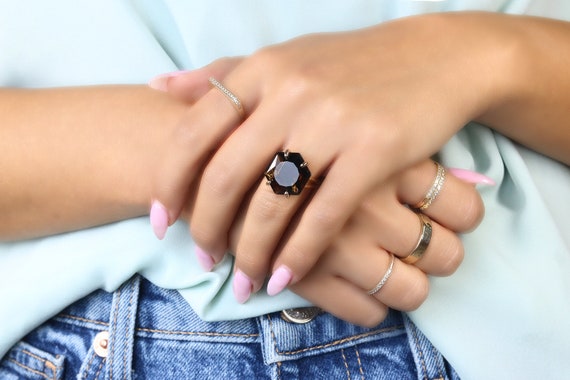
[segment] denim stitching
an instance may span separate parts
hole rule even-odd
[[[417,334],[417,332],[415,328],[412,329],[412,330],[414,338],[418,352],[419,358],[422,365],[422,370],[423,368],[424,373],[423,375],[424,379],[429,380],[427,374],[427,369],[422,349],[419,342],[419,338]]]
[[[127,317],[129,322],[127,326],[131,326],[130,321],[131,320],[133,316],[131,312],[132,310],[132,306],[134,294],[135,293],[131,288]],[[123,351],[123,379],[127,379],[127,374],[126,370],[127,364],[127,351],[125,348]],[[129,340],[129,334],[130,332],[128,328],[125,328],[126,332],[125,335],[126,342],[130,341]]]
[[[281,367],[282,363],[281,362],[277,362],[277,380],[280,380],[281,378]]]
[[[350,372],[346,357],[344,353],[344,349],[341,349],[341,353],[345,367],[347,376],[347,379],[350,380],[351,378]]]
[[[161,330],[157,329],[141,328],[137,328],[137,331],[144,332],[157,333],[161,333],[167,335],[205,336],[224,337],[247,337],[251,338],[254,337],[258,337],[259,335],[258,333],[252,334],[227,333],[200,332],[179,331]]]
[[[83,322],[91,323],[101,325],[106,327],[110,324],[109,323],[96,320],[88,319],[72,315],[68,314],[59,314],[58,317],[62,318],[66,318],[76,320]]]
[[[91,358],[87,364],[82,376],[82,379],[86,379],[87,375],[92,364],[96,356],[96,354],[97,353],[93,352]]]
[[[97,380],[99,376],[101,373],[103,367],[106,360],[106,358],[103,358],[103,360],[101,360],[101,362],[97,371],[94,377],[94,380]]]
[[[33,369],[13,359],[10,358],[7,360],[26,370],[33,373],[43,377],[47,379],[49,379],[48,375],[46,374]]]
[[[441,354],[437,351],[433,345],[431,345],[431,349],[434,356],[435,357],[441,357]],[[438,364],[438,367],[439,379],[437,379],[435,380],[440,380],[445,378],[445,377],[442,371],[442,369]]]
[[[117,296],[115,307],[113,319],[113,325],[115,329],[118,316],[119,300],[120,302],[121,293],[121,289],[118,289],[116,293],[116,298]],[[113,342],[113,344],[111,348],[111,353],[109,361],[109,369],[110,367],[109,379],[112,380],[113,378],[113,360],[116,342]]]
[[[272,326],[272,319],[268,314],[267,318],[269,319],[271,330],[271,335],[273,340],[275,352],[281,355],[293,355],[310,351],[318,349],[326,348],[349,342],[363,338],[381,333],[388,332],[400,329],[405,327],[403,325],[399,325],[372,331],[370,332],[352,336],[328,343],[321,345],[312,347],[308,347],[298,350],[294,351],[284,352],[280,352],[277,346],[277,342]]]
[[[364,372],[363,369],[361,360],[358,349],[356,346],[355,349],[357,360],[359,367],[359,371],[361,376],[361,380],[365,380]]]
[[[56,378],[58,365],[57,366],[50,361],[41,357],[38,356],[24,349],[21,352],[24,354],[29,356],[43,363],[45,367],[49,368],[52,372],[53,374],[53,378]]]

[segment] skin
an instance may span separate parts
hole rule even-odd
[[[253,290],[259,289],[267,273],[288,267],[292,274],[290,284],[294,284],[307,274],[372,190],[402,170],[412,167],[436,152],[469,121],[479,121],[527,146],[568,164],[570,160],[569,97],[570,24],[549,19],[484,13],[465,12],[411,17],[352,32],[311,35],[263,49],[245,59],[220,62],[216,78],[241,99],[248,117],[243,121],[223,94],[215,89],[204,94],[174,134],[154,179],[153,199],[165,208],[169,222],[175,221],[183,207],[190,207],[192,234],[199,246],[217,262],[228,249],[230,233],[245,202],[248,208],[235,247],[237,271]],[[308,203],[304,196],[287,198],[277,196],[259,179],[276,152],[286,150],[302,153],[315,177],[327,176]],[[182,75],[167,80],[174,94],[182,89],[184,81],[200,82]],[[393,248],[396,254],[403,255],[406,250],[403,246]],[[221,146],[212,154],[210,148],[213,144]],[[203,90],[207,82],[202,82],[196,87]],[[198,172],[202,173],[199,181],[194,180]]]

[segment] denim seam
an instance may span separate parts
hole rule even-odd
[[[86,379],[87,375],[92,364],[96,356],[97,356],[95,352],[93,352],[91,357],[87,364],[82,376],[82,379]]]
[[[47,379],[49,379],[49,376],[46,374],[29,367],[11,358],[8,358],[7,360],[28,371],[35,374],[43,377]],[[55,377],[51,378],[54,379],[55,379]]]
[[[418,337],[416,329],[412,329],[412,331],[416,345],[416,346],[423,371],[424,371],[423,376],[424,379],[429,380],[427,374],[427,368],[425,362],[423,353],[422,348],[419,342],[419,337]]]
[[[118,316],[118,310],[120,301],[121,293],[121,289],[118,289],[116,293],[116,297],[117,297],[115,304],[115,309],[113,313],[113,326],[116,326],[116,324]],[[109,362],[109,379],[112,380],[113,378],[113,361],[116,343],[116,340],[114,340],[111,350]]]
[[[284,355],[294,355],[318,349],[326,348],[353,341],[370,336],[375,335],[400,329],[404,327],[403,325],[394,326],[387,328],[376,330],[370,332],[352,336],[328,343],[322,345],[311,347],[307,347],[299,350],[293,351],[279,351],[277,344],[277,340],[273,328],[272,318],[268,314],[267,318],[268,318],[271,330],[271,334],[273,342],[274,350],[277,354]]]
[[[133,318],[133,316],[131,312],[132,311],[133,299],[135,292],[131,290],[130,294],[128,310],[127,317],[129,322],[128,326],[132,326],[130,322]],[[123,379],[127,379],[127,362],[128,361],[127,354],[128,350],[123,350]],[[131,331],[129,329],[125,329],[125,338],[128,343],[129,340]]]
[[[99,376],[100,375],[103,368],[104,364],[106,360],[104,357],[100,364],[98,369],[94,377],[94,380],[97,380]]]
[[[355,347],[355,351],[357,359],[357,360],[359,367],[359,371],[361,376],[361,380],[364,380],[365,378],[361,360],[358,349],[359,348]]]
[[[109,326],[109,323],[96,320],[89,319],[76,316],[67,314],[59,314],[58,317],[65,319],[70,319],[88,323],[91,323],[104,326],[107,327]],[[65,321],[61,321],[64,322],[65,324]]]
[[[277,380],[280,380],[281,378],[281,370],[282,362],[277,362]]]
[[[58,366],[55,365],[55,364],[48,360],[38,356],[24,349],[22,349],[22,353],[31,357],[41,362],[43,362],[44,366],[51,370],[53,374],[53,377],[56,379]]]
[[[442,355],[435,349],[435,346],[431,345],[431,349],[434,356],[434,357],[438,357]],[[442,371],[442,369],[438,364],[438,368],[439,379],[444,379],[445,377]]]
[[[343,360],[344,365],[346,370],[347,378],[349,380],[351,379],[350,370],[347,361],[344,351],[344,349],[341,349],[341,353]]]
[[[254,338],[259,337],[259,334],[249,334],[227,333],[201,332],[177,331],[163,330],[144,328],[137,328],[137,331],[144,332],[157,333],[161,333],[167,335],[171,335],[194,336],[202,336],[225,337],[241,337]]]
[[[189,335],[204,336],[227,337],[241,337],[254,338],[259,337],[259,334],[249,334],[227,333],[219,333],[199,332],[177,331],[168,330],[154,329],[140,327],[135,330],[142,332],[159,333],[169,335]],[[60,314],[59,317],[64,318],[81,321],[81,322],[92,323],[107,327],[110,325],[108,323],[96,320],[88,319],[71,315],[65,314]]]

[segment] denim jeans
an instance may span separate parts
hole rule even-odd
[[[341,321],[326,313],[321,313],[309,322],[302,324],[287,321],[280,312],[250,319],[222,322],[206,322],[199,319],[178,292],[157,287],[139,276],[135,276],[113,293],[97,291],[72,305],[25,337],[0,362],[0,379],[215,379],[219,380],[234,379],[458,379],[457,375],[445,360],[405,315],[394,311],[378,326],[372,329],[359,327]]]

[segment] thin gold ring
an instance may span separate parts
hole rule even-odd
[[[208,80],[210,84],[221,92],[229,99],[241,118],[243,119],[245,116],[245,111],[243,106],[239,98],[233,93],[214,78],[210,77]]]
[[[427,249],[432,237],[432,227],[430,219],[425,215],[421,213],[416,213],[420,221],[421,229],[420,235],[416,244],[414,248],[411,253],[407,256],[401,259],[404,263],[409,264],[413,264],[419,260],[424,254]]]
[[[423,211],[427,209],[435,200],[443,187],[445,180],[445,169],[440,163],[434,162],[437,168],[437,173],[433,183],[431,187],[428,191],[424,197],[422,201],[413,206],[414,209],[418,211]]]
[[[394,255],[390,253],[391,259],[390,263],[388,268],[381,279],[374,288],[368,291],[367,292],[368,295],[373,295],[380,291],[381,289],[386,283],[391,276],[393,269],[395,259]]]

